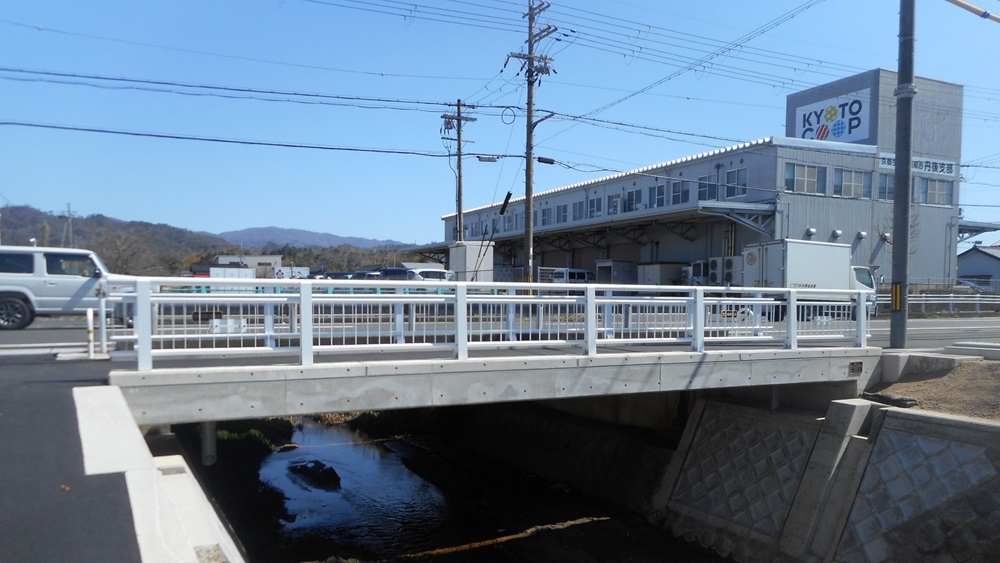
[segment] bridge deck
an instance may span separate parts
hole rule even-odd
[[[854,382],[859,391],[865,387],[878,364],[882,350],[874,347],[849,347],[782,349],[719,349],[702,352],[678,351],[676,347],[604,347],[595,355],[568,354],[565,348],[498,351],[476,354],[460,361],[429,353],[391,357],[370,353],[312,365],[286,364],[245,365],[250,359],[203,367],[159,367],[154,370],[117,370],[110,373],[109,382],[120,387],[139,424],[161,424],[311,414],[585,397],[736,387],[786,385],[823,382]]]

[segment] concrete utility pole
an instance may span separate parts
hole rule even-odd
[[[444,133],[456,128],[457,135],[457,139],[453,139],[442,137],[446,140],[457,140],[457,169],[456,192],[457,231],[456,242],[464,242],[463,190],[462,154],[463,150],[462,125],[464,121],[475,122],[475,118],[461,116],[463,107],[474,109],[474,106],[463,105],[462,100],[458,98],[456,106],[456,115],[444,114],[441,116],[445,121],[443,128]]]
[[[908,311],[908,274],[911,221],[910,215],[912,182],[912,125],[913,99],[916,94],[914,66],[915,18],[915,0],[900,0],[898,83],[894,93],[897,101],[894,180],[893,233],[890,339],[890,348],[906,348]]]
[[[535,44],[556,31],[556,27],[549,25],[536,33],[535,29],[537,16],[550,7],[550,3],[544,1],[536,5],[534,0],[528,0],[528,12],[524,15],[528,20],[527,54],[519,53],[511,53],[508,57],[522,60],[524,65],[527,85],[525,185],[525,236],[524,240],[525,252],[525,281],[529,282],[533,281],[534,267],[534,251],[533,238],[534,234],[533,191],[533,168],[534,158],[533,135],[534,128],[549,115],[535,123],[534,119],[534,87],[539,75],[549,75],[552,58],[535,55]]]

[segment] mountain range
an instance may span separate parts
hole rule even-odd
[[[313,248],[323,248],[348,245],[358,248],[380,248],[385,247],[398,248],[406,245],[402,242],[391,240],[380,240],[349,236],[343,236],[326,233],[321,233],[300,229],[271,227],[250,228],[234,231],[222,232],[214,235],[234,244],[249,248],[261,248],[287,245],[296,247]]]
[[[326,248],[347,245],[362,249],[399,248],[407,245],[401,242],[392,240],[380,240],[315,232],[292,228],[269,227],[251,228],[220,233],[196,232],[167,225],[117,219],[101,215],[74,217],[71,225],[64,215],[41,211],[29,206],[3,206],[0,210],[0,242],[9,245],[28,245],[33,237],[38,244],[60,246],[85,243],[111,230],[121,233],[140,233],[158,241],[159,245],[176,246],[184,250],[206,250],[225,247],[229,244],[256,250],[285,247],[314,248]]]

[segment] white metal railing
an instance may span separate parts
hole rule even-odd
[[[990,293],[963,294],[943,293],[930,293],[920,294],[910,293],[907,298],[909,312],[925,314],[944,313],[954,314],[959,312],[980,313],[996,312],[1000,311],[1000,294]],[[890,294],[878,294],[879,311],[888,312],[891,304]]]
[[[455,359],[467,359],[471,350],[547,347],[581,348],[584,354],[596,354],[598,345],[678,344],[700,352],[710,343],[750,343],[795,348],[804,340],[843,340],[855,346],[867,346],[866,292],[713,287],[449,282],[171,278],[131,278],[129,290],[107,296],[102,316],[102,348],[113,348],[116,354],[135,354],[140,370],[152,369],[154,358],[243,356],[280,353],[297,355],[302,365],[312,364],[316,355],[352,352],[450,350]]]

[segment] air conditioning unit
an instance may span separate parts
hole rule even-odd
[[[712,257],[708,259],[708,272],[707,276],[709,285],[720,285],[723,283],[724,269],[724,257]]]
[[[742,264],[743,256],[726,256],[723,260],[723,284],[728,285],[737,286],[742,285]]]
[[[708,262],[703,260],[694,262],[690,265],[690,275],[688,285],[708,285]]]

